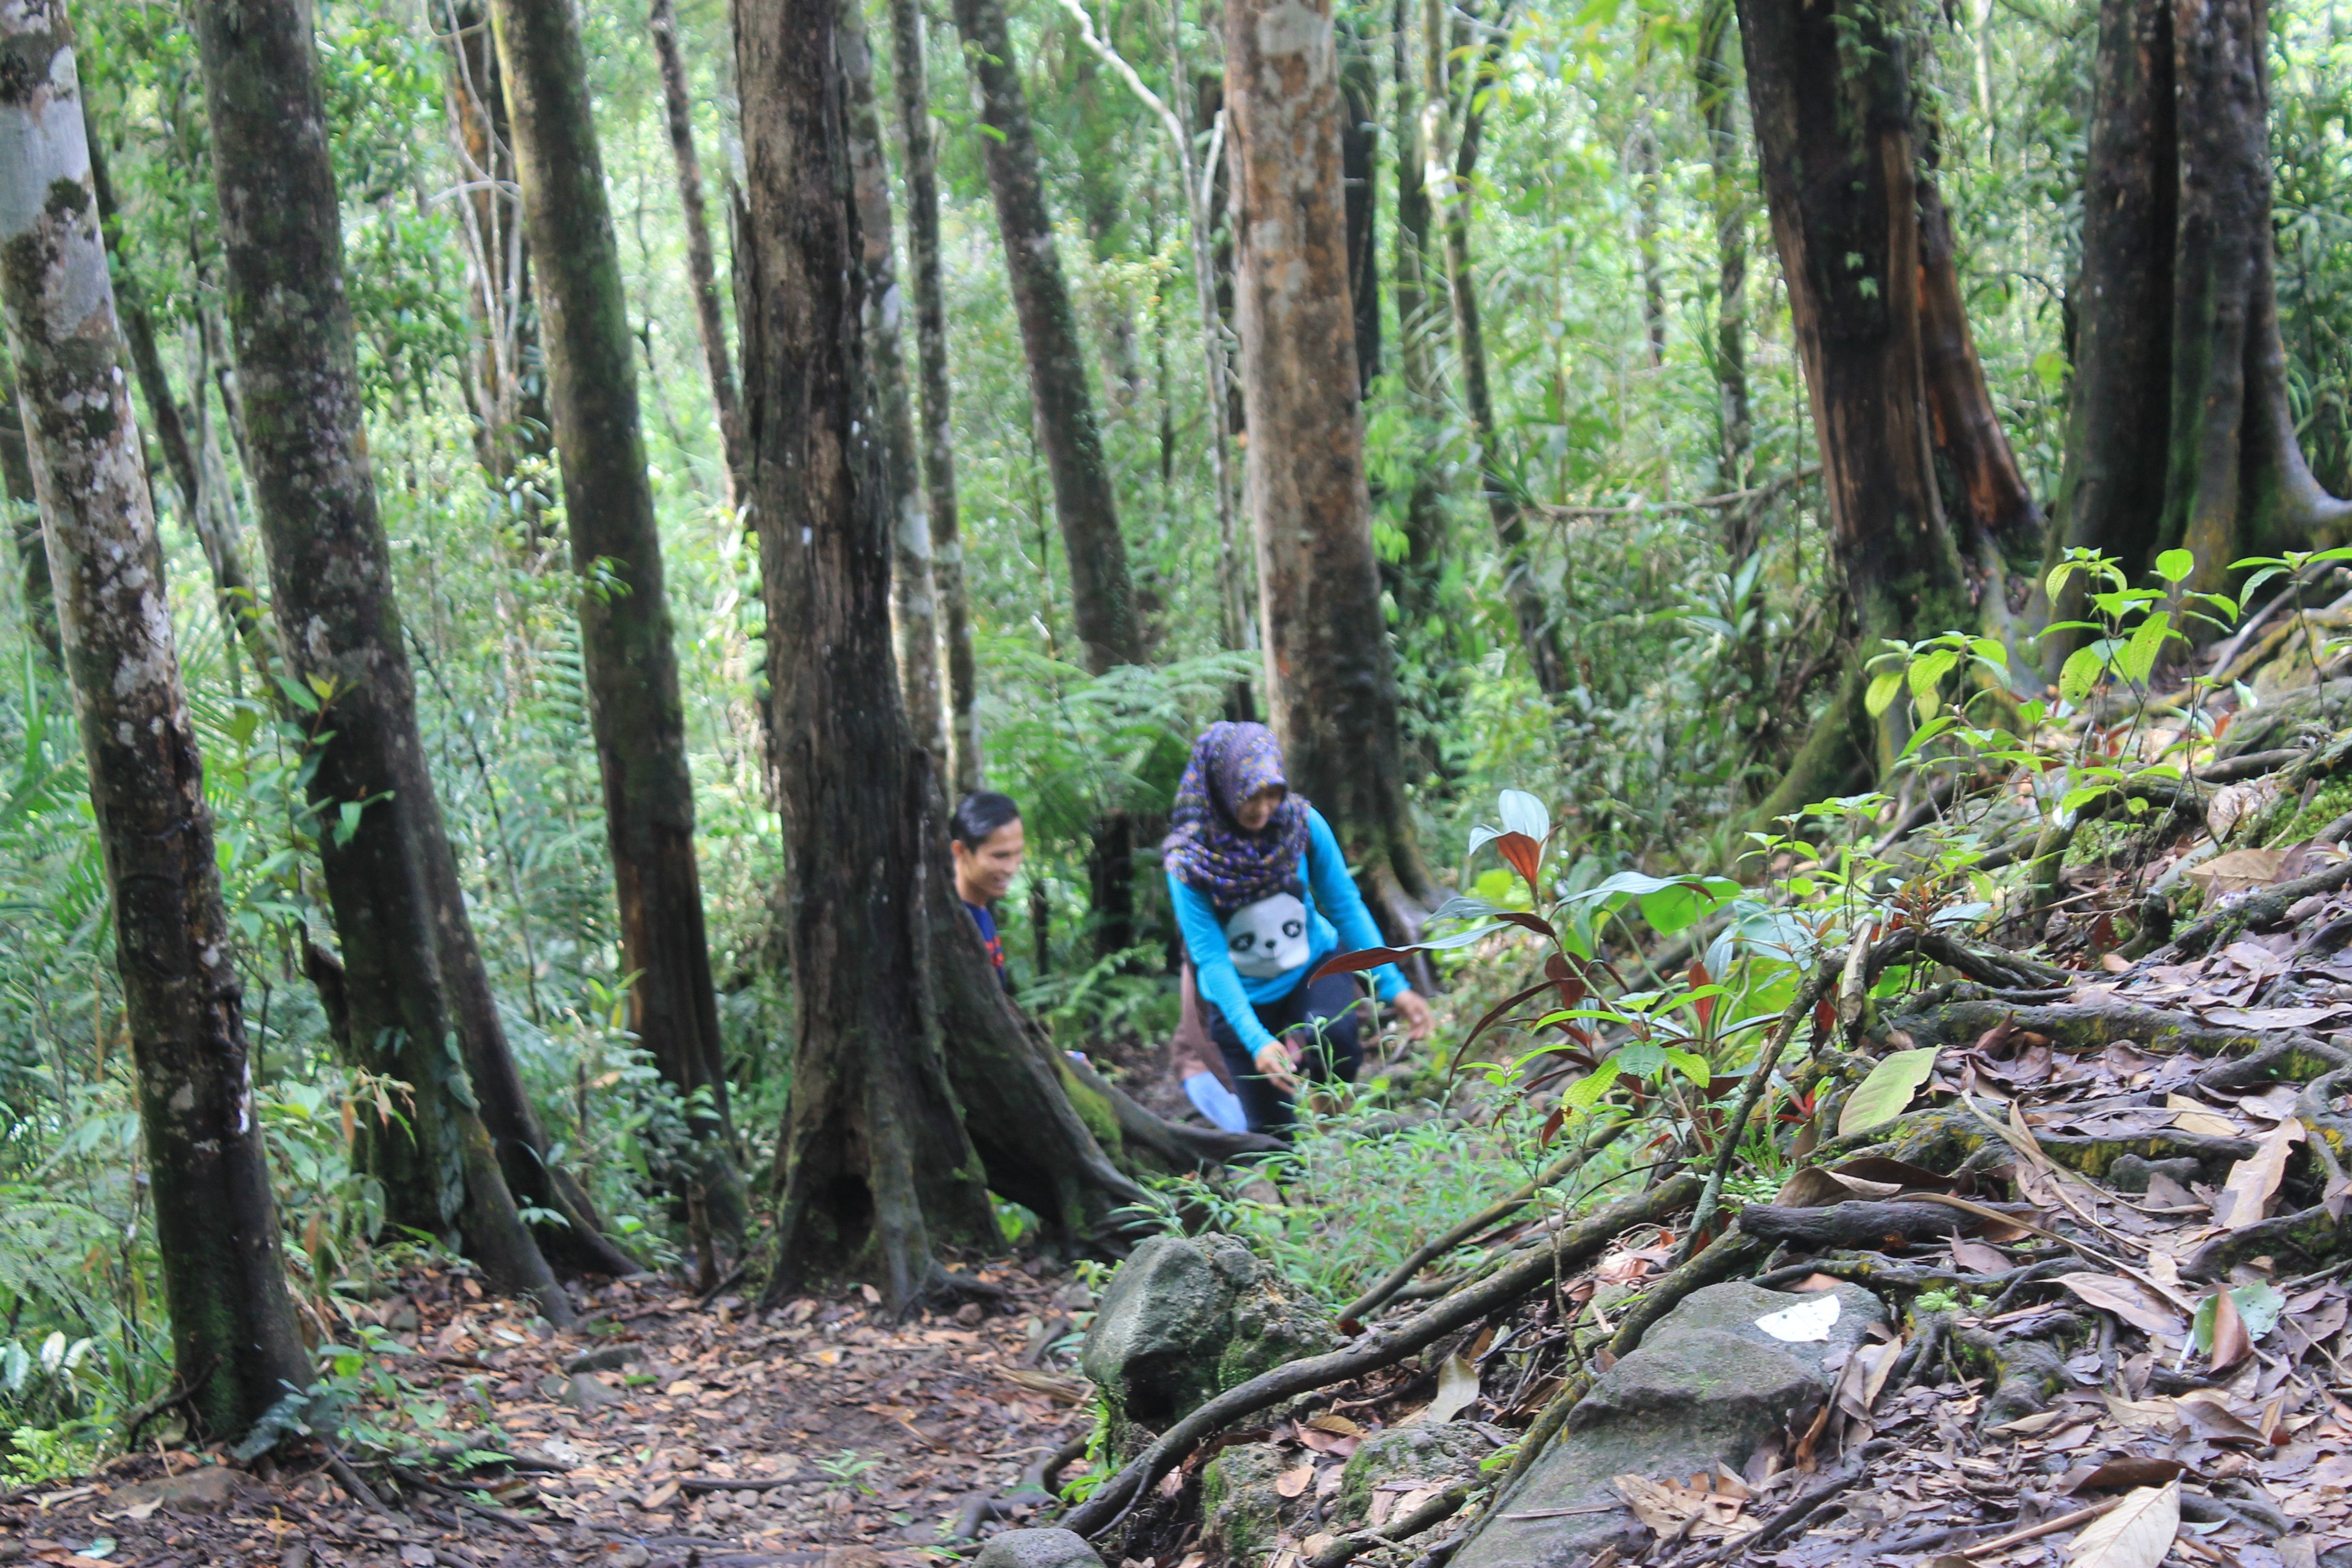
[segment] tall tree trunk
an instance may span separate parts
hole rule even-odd
[[[1717,280],[1713,366],[1717,388],[1718,459],[1716,489],[1722,493],[1748,487],[1752,437],[1747,365],[1747,281],[1748,205],[1738,132],[1733,0],[1706,0],[1696,40],[1693,74],[1708,155],[1708,204],[1715,231]],[[1736,569],[1755,549],[1756,513],[1748,507],[1726,507],[1726,554]]]
[[[892,608],[900,687],[910,730],[943,775],[950,763],[940,679],[939,627],[932,570],[932,544],[901,338],[905,309],[896,273],[888,171],[873,83],[873,56],[858,0],[845,0],[837,43],[848,96],[846,110],[854,196],[857,204],[864,269],[863,325],[875,405],[870,417],[881,438],[879,448],[892,515]]]
[[[1442,421],[1444,397],[1438,361],[1439,325],[1448,306],[1431,298],[1432,288],[1444,289],[1442,254],[1433,246],[1431,208],[1425,181],[1426,154],[1421,141],[1422,106],[1412,63],[1412,42],[1415,30],[1414,0],[1393,0],[1391,46],[1396,103],[1397,228],[1393,285],[1398,321],[1398,361],[1405,395],[1421,439],[1404,510],[1405,557],[1395,568],[1395,595],[1402,621],[1409,626],[1428,624],[1438,612],[1447,519],[1433,447]]]
[[[1031,115],[1010,39],[1003,0],[954,0],[954,14],[979,100],[982,158],[992,190],[1028,370],[1036,437],[1046,457],[1071,578],[1074,624],[1090,673],[1145,662],[1144,631],[1118,515],[1114,485],[1088,389],[1086,359],[1047,206]],[[1133,829],[1116,803],[1097,826],[1097,901],[1113,910],[1131,901]],[[1098,928],[1098,949],[1106,954],[1119,950],[1117,918]]]
[[[16,375],[0,367],[0,487],[4,487],[9,513],[7,525],[17,553],[21,597],[29,629],[53,669],[64,668],[63,646],[21,413]]]
[[[543,508],[530,492],[511,491],[519,458],[548,455],[551,431],[544,375],[532,363],[539,353],[539,325],[531,292],[530,251],[517,199],[513,149],[502,75],[483,0],[440,0],[435,24],[446,23],[445,90],[454,148],[466,181],[457,211],[467,265],[474,338],[467,385],[475,414],[478,459],[495,489],[516,510],[529,539],[539,540]]]
[[[1637,121],[1631,138],[1630,152],[1635,184],[1636,253],[1642,292],[1642,315],[1648,366],[1654,370],[1662,367],[1664,359],[1666,307],[1662,247],[1659,235],[1662,173],[1654,115],[1646,92],[1637,91],[1635,101]]]
[[[2221,587],[2231,562],[2249,553],[2338,541],[2352,525],[2352,504],[2326,495],[2311,475],[2288,407],[2276,311],[2267,115],[2266,6],[2259,0],[2176,6],[2166,0],[2102,0],[2095,62],[2080,279],[2073,291],[2078,321],[2066,466],[2050,542],[2053,560],[2068,546],[2114,554],[2137,576],[2161,550],[2186,546],[2197,554],[2199,587]]]
[[[240,994],[197,749],[181,679],[137,425],[117,364],[121,346],[96,209],[69,22],[58,0],[27,0],[0,16],[0,39],[19,68],[0,89],[0,293],[27,420],[26,426],[110,900],[175,1365],[200,1427],[235,1437],[310,1377],[287,1289],[268,1168],[255,1117]]]
[[[1861,633],[1840,687],[1762,812],[1783,812],[1840,790],[1859,766],[1884,777],[1908,738],[1901,703],[1873,725],[1862,706],[1863,668],[1890,637],[1909,640],[1971,625],[2003,607],[1998,591],[1979,601],[1937,491],[1925,344],[1922,203],[1903,18],[1871,0],[1741,0],[1738,11],[1759,161],[1822,460],[1832,533]]]
[[[119,212],[101,148],[92,142],[90,165],[99,218],[114,255],[118,279],[117,309],[122,344],[150,412],[150,426],[161,448],[187,522],[200,543],[213,581],[217,613],[225,631],[236,639],[253,663],[266,696],[275,701],[280,697],[272,680],[279,660],[268,614],[257,595],[234,523],[201,470],[161,356],[151,315],[121,240]]]
[[[1037,437],[1046,457],[1072,581],[1074,622],[1091,672],[1143,661],[1142,637],[1110,472],[1089,394],[1086,358],[1048,212],[1029,106],[1009,37],[1003,0],[955,0],[954,14],[980,102],[981,148],[994,203],[1026,359]]]
[[[954,462],[940,245],[936,146],[928,88],[924,15],[919,0],[890,0],[893,50],[893,83],[903,151],[920,395],[922,474],[931,540],[931,567],[947,678],[946,714],[951,787],[958,796],[981,787],[982,763],[971,612],[964,574]]]
[[[652,0],[649,24],[662,80],[667,123],[685,225],[688,276],[706,374],[721,437],[726,476],[723,499],[730,512],[740,512],[748,462],[739,399],[723,317],[699,160],[692,125],[692,99],[680,50],[674,0]]]
[[[1423,147],[1425,163],[1423,184],[1440,191],[1447,278],[1465,401],[1479,451],[1482,487],[1503,561],[1504,588],[1533,678],[1547,698],[1566,692],[1570,682],[1550,608],[1532,571],[1530,546],[1517,482],[1504,469],[1469,244],[1469,190],[1480,148],[1483,113],[1476,96],[1486,61],[1463,71],[1462,95],[1466,107],[1459,148],[1447,166],[1452,103],[1446,79],[1447,45],[1442,0],[1422,0]]]
[[[993,1225],[977,1160],[959,1118],[927,1002],[923,772],[901,715],[888,630],[890,503],[869,418],[861,327],[864,277],[838,37],[839,0],[781,0],[736,8],[734,26],[747,175],[736,267],[752,490],[772,635],[767,643],[790,887],[789,945],[796,991],[792,1089],[778,1152],[777,1264],[766,1289],[773,1300],[815,1281],[849,1277],[875,1282],[901,1311],[935,1287],[939,1246],[985,1243]]]
[[[352,321],[344,287],[339,216],[308,7],[298,0],[253,0],[197,10],[232,323],[263,531],[280,624],[298,628],[286,651],[293,677],[322,698],[311,797],[327,889],[347,971],[344,1046],[353,1063],[410,1085],[405,1124],[364,1123],[358,1162],[383,1184],[390,1218],[436,1235],[455,1235],[500,1288],[534,1294],[552,1319],[568,1321],[572,1309],[518,1212],[468,1081],[467,1058],[505,1045],[462,1034],[438,922],[465,926],[464,906],[436,899],[436,876],[454,882],[451,852],[425,762],[365,444]]]
[[[580,574],[583,661],[604,797],[625,966],[635,975],[630,993],[630,1026],[687,1105],[696,1169],[678,1173],[679,1194],[720,1237],[740,1244],[748,1220],[742,1185],[727,1146],[728,1090],[693,837],[694,801],[658,528],[646,472],[625,294],[579,33],[569,0],[490,0],[528,228],[538,258],[551,395],[575,570]]]
[[[1294,783],[1334,822],[1386,928],[1413,932],[1432,882],[1421,859],[1404,798],[1397,692],[1371,542],[1340,167],[1339,94],[1330,0],[1233,0],[1225,13],[1226,80],[1238,260],[1236,298],[1248,430],[1244,487],[1257,536],[1262,622],[1271,704]]]
[[[1349,280],[1360,394],[1368,396],[1381,368],[1381,314],[1379,295],[1379,252],[1377,228],[1378,79],[1371,52],[1351,17],[1339,23],[1339,71],[1342,114],[1340,140]]]

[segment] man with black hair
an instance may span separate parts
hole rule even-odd
[[[957,891],[981,935],[1002,983],[1010,990],[1002,942],[992,906],[1004,895],[1020,869],[1025,851],[1025,839],[1017,805],[1006,795],[985,790],[970,793],[958,803],[951,816],[951,855]]]

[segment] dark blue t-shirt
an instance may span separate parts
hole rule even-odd
[[[1010,989],[1009,976],[1006,972],[1002,938],[992,911],[984,906],[973,904],[967,901],[964,906],[977,928],[1001,983]]]

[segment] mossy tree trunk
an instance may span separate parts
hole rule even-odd
[[[1347,279],[1349,256],[1340,176],[1340,100],[1331,6],[1238,0],[1225,15],[1225,77],[1237,258],[1236,304],[1248,431],[1244,489],[1257,538],[1261,619],[1270,702],[1293,783],[1333,821],[1385,930],[1415,932],[1431,888],[1404,801],[1398,694],[1371,541],[1355,325]]]
[[[252,0],[196,10],[239,384],[266,551],[291,677],[321,698],[310,799],[345,973],[343,1047],[353,1065],[407,1083],[406,1123],[363,1122],[357,1161],[383,1184],[390,1218],[456,1239],[501,1289],[535,1295],[551,1318],[567,1321],[571,1308],[519,1213],[477,1101],[469,1064],[507,1057],[503,1035],[485,1036],[459,1009],[462,981],[447,965],[468,955],[479,970],[446,833],[417,729],[414,689],[366,450],[352,311],[344,288],[339,214],[309,10],[299,0]],[[551,1189],[532,1201],[563,1213]]]
[[[277,1215],[258,1129],[236,972],[195,740],[181,678],[138,427],[117,363],[121,349],[97,210],[68,20],[59,0],[29,0],[0,15],[0,44],[18,68],[0,88],[0,292],[18,384],[109,890],[176,1373],[205,1431],[236,1437],[310,1377],[285,1281]]]
[[[2072,292],[2078,319],[2066,463],[2051,542],[2053,558],[2070,545],[2105,552],[2138,578],[2160,551],[2186,546],[2198,556],[2198,587],[2221,587],[2231,562],[2248,554],[2341,542],[2352,526],[2352,504],[2325,493],[2309,470],[2288,403],[2275,292],[2267,110],[2266,7],[2262,0],[2227,0],[2180,7],[2163,0],[2101,0],[2095,62],[2080,279]]]
[[[614,869],[624,966],[632,973],[630,1026],[684,1102],[693,1153],[670,1180],[695,1226],[739,1246],[749,1220],[743,1189],[728,1146],[728,1092],[693,836],[695,807],[659,531],[646,466],[626,303],[577,22],[568,0],[490,0],[525,218],[539,262],[550,392],[574,566],[579,575],[583,659]]]
[[[1937,456],[1963,473],[1992,460],[1938,440],[1941,434],[2006,444],[1991,416],[1970,403],[1984,396],[1967,329],[1949,275],[1949,247],[1931,235],[1937,208],[1921,171],[1903,16],[1874,0],[1741,0],[1738,11],[1759,163],[1822,458],[1829,521],[1851,608],[1855,640],[1837,689],[1760,813],[1779,815],[1850,786],[1857,776],[1886,777],[1909,737],[1903,703],[1874,722],[1863,709],[1863,670],[1891,638],[1908,640],[2006,620],[2006,584],[1990,523],[1964,492],[1955,516],[1938,489]]]

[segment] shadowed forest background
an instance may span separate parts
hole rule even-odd
[[[2101,7],[2083,0],[1893,7],[1871,23],[1905,58],[1918,166],[1929,170],[1988,406],[2011,452],[2034,528],[1987,526],[1985,612],[1882,625],[1877,588],[1856,590],[1824,489],[1731,5],[1341,5],[1337,12],[1354,338],[1380,607],[1394,656],[1402,812],[1348,839],[1393,941],[1449,891],[1516,898],[1509,876],[1471,844],[1501,790],[1549,804],[1563,886],[1735,871],[1759,807],[1787,810],[1876,783],[1914,804],[1873,715],[1822,740],[1860,700],[1874,642],[2032,616],[2042,518],[2067,489],[2070,417],[2080,418],[2085,183]],[[515,1180],[525,1224],[588,1212],[636,1259],[716,1284],[759,1258],[792,1091],[797,975],[782,889],[760,550],[740,454],[714,405],[696,244],[708,243],[713,324],[739,368],[753,359],[736,321],[748,172],[736,55],[724,8],[588,5],[576,14],[617,256],[691,778],[692,839],[716,998],[715,1056],[694,1073],[664,1072],[629,1002],[582,604],[627,608],[625,570],[574,572],[537,297],[488,22],[470,0],[320,0],[314,16],[365,427],[430,776],[464,901],[558,1198]],[[1142,1098],[1175,1031],[1175,936],[1156,847],[1193,735],[1217,717],[1269,716],[1232,311],[1224,43],[1183,0],[1016,0],[1003,13],[1080,352],[1129,589],[1108,616],[1100,559],[1073,560],[1052,447],[1035,412],[961,18],[926,18],[951,491],[912,447],[898,470],[930,503],[930,533],[899,540],[929,563],[935,716],[916,706],[949,799],[972,784],[1020,803],[1031,855],[998,916],[1020,1007]],[[354,833],[371,801],[322,816],[304,804],[337,694],[281,678],[262,567],[257,464],[232,344],[225,253],[196,27],[173,3],[89,0],[73,18],[105,237],[148,457],[179,657],[203,763],[254,1080],[295,1296],[353,1295],[430,1253],[434,1238],[389,1222],[381,1176],[355,1164],[354,1127],[404,1100],[334,1041],[335,926],[316,850]],[[0,1476],[73,1473],[119,1443],[128,1415],[173,1385],[115,932],[21,439],[0,430],[13,539],[0,611]],[[2352,20],[2322,0],[2280,0],[2261,22],[2282,388],[2312,479],[2352,494]],[[908,437],[938,407],[911,294],[903,0],[863,17],[900,298],[868,314],[899,337]],[[1005,1242],[1063,1239],[1066,1219],[997,1187]],[[682,207],[677,130],[691,132],[704,209]],[[966,615],[971,706],[958,712],[952,621]],[[740,1177],[698,1172],[716,1126]],[[1428,1201],[1511,1184],[1507,1162]],[[1972,481],[1939,446],[1930,468],[1948,495]],[[1313,581],[1266,615],[1319,614]]]

